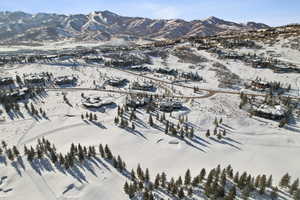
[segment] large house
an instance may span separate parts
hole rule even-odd
[[[73,76],[59,76],[61,77],[56,77],[54,81],[55,84],[60,86],[67,85],[73,85],[77,82],[77,78]]]
[[[253,113],[256,117],[257,116],[269,119],[276,120],[280,120],[284,118],[287,112],[287,110],[284,106],[278,105],[272,106],[264,104],[253,108]]]
[[[115,103],[111,101],[103,101],[100,97],[94,96],[96,97],[87,97],[82,100],[82,105],[87,108],[100,108],[104,106],[112,105]]]
[[[135,90],[150,91],[154,90],[155,88],[152,84],[148,83],[145,82],[141,84],[138,82],[134,82],[131,87],[131,89]]]
[[[35,84],[44,83],[47,79],[48,81],[48,78],[46,74],[42,73],[38,74],[28,74],[24,76],[24,78],[25,82],[33,84]]]
[[[183,107],[182,103],[177,101],[163,101],[165,102],[161,102],[159,105],[159,109],[164,112],[171,112],[173,111],[182,109]]]
[[[124,85],[129,81],[126,79],[117,78],[115,79],[110,79],[105,82],[105,84],[115,87],[119,87]]]

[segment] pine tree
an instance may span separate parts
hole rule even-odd
[[[178,186],[182,186],[183,182],[181,177],[180,175],[176,182],[177,187]]]
[[[220,124],[222,124],[223,120],[224,119],[220,118],[219,123]]]
[[[112,160],[113,157],[111,152],[108,146],[106,145],[105,144],[105,149],[104,149],[106,157],[108,160]]]
[[[260,184],[260,177],[261,179],[260,175],[258,175],[255,180],[255,187],[258,188]]]
[[[258,187],[260,187],[259,192],[261,195],[265,193],[266,183],[266,175],[262,175],[260,182],[260,186]]]
[[[188,169],[185,174],[185,178],[184,183],[186,185],[190,185],[191,183],[191,177],[190,170]]]
[[[7,149],[6,153],[9,160],[14,161],[15,157],[11,149],[9,149],[11,148]]]
[[[290,183],[290,176],[288,173],[284,175],[280,181],[279,185],[281,186],[279,187],[288,187]]]
[[[13,145],[13,152],[16,157],[19,157],[20,153],[15,145],[14,147]]]
[[[220,132],[217,136],[218,140],[221,140],[222,138],[222,136]]]
[[[290,188],[289,192],[292,196],[297,189],[298,189],[299,185],[299,179],[296,179],[292,184],[290,187]]]
[[[267,185],[266,186],[270,188],[271,188],[273,184],[273,180],[272,175],[270,175],[267,181]]]
[[[129,194],[129,186],[127,180],[124,185],[124,189],[123,187],[125,193],[128,194]]]
[[[145,179],[144,173],[140,166],[140,164],[138,164],[137,170],[137,174],[138,178],[142,181],[146,180]]]
[[[206,137],[210,137],[210,130],[208,129],[206,133]]]
[[[105,158],[105,154],[102,144],[100,144],[99,147],[99,152],[102,158]]]
[[[135,180],[136,178],[135,172],[132,168],[131,173],[131,180]]]
[[[158,189],[160,185],[160,176],[158,173],[155,179],[154,186],[155,189]]]
[[[217,128],[218,126],[218,121],[216,117],[215,119],[214,124]]]
[[[236,173],[233,180],[235,183],[238,183],[239,179],[239,172],[236,172]]]
[[[149,125],[152,126],[154,125],[152,115],[150,113],[149,120]]]
[[[221,175],[221,179],[220,182],[221,186],[225,187],[226,185],[227,177],[226,179],[226,174],[225,170],[223,170]]]
[[[203,168],[200,173],[199,176],[199,181],[202,182],[205,177],[206,173],[206,170]]]
[[[165,173],[163,172],[161,176],[161,185],[164,189],[165,188],[166,180],[167,178]]]
[[[150,181],[149,169],[147,168],[146,167],[145,177],[145,181],[148,182]]]

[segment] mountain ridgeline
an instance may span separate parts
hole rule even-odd
[[[148,39],[159,39],[163,38],[170,39],[174,39],[182,37],[197,36],[204,36],[213,35],[230,31],[243,31],[270,28],[266,25],[261,23],[250,22],[243,24],[226,21],[215,17],[210,17],[204,20],[199,20],[187,21],[180,19],[153,19],[137,17],[127,17],[118,15],[109,11],[103,11],[101,12],[93,12],[87,15],[81,14],[72,15],[50,14],[45,13],[31,14],[20,12],[0,12],[0,37],[1,43],[23,42],[36,41],[48,41],[52,40],[57,41],[65,39],[83,40],[97,40],[104,41],[113,38],[123,38],[129,40],[141,38]]]

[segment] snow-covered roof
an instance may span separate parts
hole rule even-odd
[[[281,116],[285,114],[286,110],[286,108],[285,107],[280,105],[272,106],[264,104],[262,105],[261,105],[254,110],[261,112],[266,113],[268,113],[274,115]]]

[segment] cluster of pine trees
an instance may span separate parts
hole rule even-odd
[[[103,146],[101,143],[98,147],[98,153],[95,146],[84,146],[80,144],[76,145],[72,143],[69,151],[64,154],[57,152],[55,145],[48,140],[44,138],[40,139],[39,138],[36,147],[30,146],[31,147],[24,146],[24,153],[30,163],[35,160],[33,159],[38,159],[49,158],[54,164],[58,164],[66,169],[72,168],[75,164],[79,164],[86,160],[90,159],[97,156],[98,154],[109,162],[117,169],[121,171],[121,172],[126,169],[126,163],[122,160],[120,156],[115,157],[112,153],[108,145]]]
[[[0,152],[0,156],[7,157],[10,161],[14,161],[17,157],[18,159],[20,155],[20,153],[16,146],[10,147],[8,147],[8,145],[5,141],[1,141]]]
[[[41,108],[38,108],[38,109],[34,107],[33,103],[30,103],[30,106],[28,106],[28,103],[24,103],[24,107],[28,113],[29,113],[34,116],[40,117],[41,115],[43,118],[47,118],[47,116],[46,111]]]
[[[18,104],[19,100],[22,99],[24,99],[19,96],[19,90],[15,90],[12,89],[8,90],[0,90],[0,102],[3,106],[5,110],[7,113],[12,112],[20,112],[20,108]],[[35,98],[36,97],[43,92],[45,92],[45,89],[38,87],[40,88],[27,88],[29,89],[25,91],[27,97],[31,98]]]
[[[97,115],[94,113],[95,114],[86,112],[85,114],[81,114],[81,118],[82,120],[97,121],[98,119]]]
[[[131,183],[126,182],[124,186],[124,191],[131,199],[138,196],[145,200],[150,200],[154,199],[154,193],[157,191],[162,191],[169,195],[172,198],[185,199],[185,197],[191,197],[195,194],[203,193],[207,198],[214,199],[234,200],[238,196],[243,199],[246,200],[257,195],[263,195],[268,196],[273,200],[277,200],[279,190],[277,186],[274,186],[272,175],[268,176],[264,175],[253,176],[245,172],[241,174],[238,172],[234,172],[231,166],[222,169],[220,165],[208,172],[203,168],[197,176],[192,177],[189,168],[186,172],[184,178],[180,176],[176,179],[173,177],[168,180],[166,173],[157,174],[153,182],[152,182],[147,168],[144,173],[139,164],[136,171],[132,170],[131,173]],[[279,186],[284,189],[288,189],[290,194],[294,197],[294,200],[299,200],[300,198],[299,179],[297,179],[290,185],[291,177],[287,174],[285,174],[280,181]]]
[[[221,129],[219,128],[222,123],[223,123],[223,119],[221,117],[219,120],[216,118],[215,117],[214,123],[215,127],[213,133],[214,136],[218,136],[216,137],[220,140],[224,137],[226,136],[226,131],[225,129]],[[211,137],[211,134],[209,128],[206,133],[206,137]]]
[[[135,126],[133,122],[133,121],[137,119],[135,112],[136,109],[128,109],[130,108],[126,105],[122,106],[118,106],[117,116],[115,117],[114,121],[115,125],[117,125],[122,128],[128,128],[129,126],[129,121],[133,123],[131,125],[132,129],[135,129]]]

